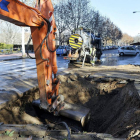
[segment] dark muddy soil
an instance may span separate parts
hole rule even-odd
[[[115,137],[123,137],[125,138],[129,136],[133,132],[139,132],[137,128],[137,131],[134,128],[139,126],[140,108],[139,110],[140,104],[140,99],[137,91],[134,85],[134,81],[125,80],[121,79],[103,78],[97,78],[88,76],[84,77],[84,76],[81,77],[77,75],[70,75],[64,76],[60,75],[58,78],[62,81],[60,89],[60,94],[63,94],[67,102],[73,103],[75,104],[79,104],[88,108],[90,108],[91,113],[91,117],[86,127],[86,131],[92,132],[103,133],[107,133],[111,134]]]
[[[107,133],[111,134],[116,137],[130,137],[134,136],[136,130],[139,130],[140,112],[140,101],[139,96],[133,82],[128,80],[109,78],[97,78],[89,76],[81,76],[76,74],[72,75],[70,74],[68,75],[59,75],[58,78],[61,82],[59,93],[60,94],[64,95],[65,101],[71,103],[78,105],[84,106],[90,109],[91,115],[89,122],[84,129],[84,131],[92,132]],[[35,91],[25,93],[23,97],[12,103],[8,106],[0,111],[0,122],[4,122],[6,124],[47,124],[52,122],[56,123],[64,121],[75,131],[81,131],[83,130],[78,122],[63,117],[57,116],[59,117],[53,116],[53,115],[38,108],[34,108],[32,105],[32,101],[39,98],[39,92],[37,88]]]

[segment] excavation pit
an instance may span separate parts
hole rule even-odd
[[[128,137],[131,131],[139,126],[140,118],[140,101],[139,96],[136,89],[134,85],[134,81],[126,80],[128,79],[114,78],[107,78],[109,77],[100,78],[88,75],[89,76],[82,76],[75,74],[71,74],[67,75],[59,75],[58,78],[61,82],[59,93],[60,94],[64,95],[65,101],[73,104],[82,106],[86,107],[90,109],[90,119],[85,128],[81,128],[79,123],[70,119],[60,116],[57,117],[43,110],[36,108],[32,106],[32,101],[39,98],[39,93],[38,89],[24,93],[23,97],[22,97],[15,101],[11,103],[0,111],[0,122],[4,122],[4,124],[40,124],[57,123],[62,121],[66,122],[71,129],[76,132],[81,131],[93,132],[102,133],[107,133],[112,135],[115,137],[120,137],[124,138]]]

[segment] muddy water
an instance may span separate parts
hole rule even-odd
[[[102,63],[101,65],[111,66],[115,66],[118,65],[119,59],[119,55],[115,53],[108,53],[110,54],[106,53],[104,54],[103,54],[101,59]]]
[[[99,63],[97,63],[93,66],[103,66],[101,65],[106,66],[111,66],[126,65],[130,64],[133,65],[140,65],[140,61],[138,60],[140,60],[140,56],[139,54],[136,56],[128,56],[130,55],[126,56],[119,56],[118,52],[116,51],[118,50],[105,50],[107,51],[103,51],[103,53],[101,57],[101,62]],[[78,63],[81,65],[82,65],[82,62]],[[84,64],[87,65],[89,64]],[[95,60],[96,62],[96,59]]]
[[[139,54],[135,56],[128,55],[126,56],[119,56],[118,51],[119,50],[105,50],[107,51],[103,51],[103,54],[101,58],[102,63],[101,65],[111,66],[124,65],[132,64],[133,65],[140,65],[140,60],[139,62],[140,56]]]

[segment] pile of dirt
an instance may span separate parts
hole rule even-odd
[[[14,101],[9,102],[9,104],[4,108],[0,110],[0,122],[3,122],[5,124],[42,124],[42,123],[38,117],[34,108],[32,105],[32,101],[39,98],[39,91],[38,89],[34,89],[34,90],[29,91],[25,93],[24,92],[24,96],[13,102]]]
[[[69,74],[67,75],[59,75],[58,78],[61,82],[60,86],[59,93],[63,95],[65,99],[65,101],[76,105],[81,105],[86,107],[90,109],[91,115],[89,122],[85,127],[84,131],[101,133],[108,133],[116,137],[121,137],[126,138],[127,136],[130,140],[133,137],[138,137],[140,133],[140,108],[139,110],[140,104],[140,99],[136,89],[133,81],[115,78],[99,78],[88,75],[86,76],[81,76],[77,74]],[[40,109],[35,109],[32,105],[32,101],[39,98],[39,92],[37,88],[35,91],[30,91],[25,93],[23,97],[12,103],[8,106],[0,111],[0,122],[4,122],[6,124],[42,124],[55,123],[65,121],[72,130],[79,131],[83,131],[82,130],[77,122],[61,116],[56,117],[51,114]]]
[[[111,134],[116,137],[128,137],[129,133],[129,131],[137,126],[139,126],[140,108],[139,110],[140,104],[140,99],[136,89],[134,85],[134,81],[125,80],[121,79],[103,78],[96,78],[88,76],[84,77],[83,75],[82,77],[75,74],[76,75],[72,75],[62,76],[63,75],[58,76],[61,82],[60,90],[59,92],[64,95],[66,101],[71,103],[83,105],[91,110],[91,117],[89,122],[86,127],[86,131],[93,132],[103,133],[107,133]]]

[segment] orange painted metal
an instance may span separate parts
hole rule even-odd
[[[52,12],[53,14],[54,10],[51,0],[40,0],[40,7],[37,7],[37,9],[39,9],[43,16],[44,14],[45,18],[49,19],[50,17],[49,18],[49,13]],[[49,41],[49,43],[48,43],[52,50],[56,49],[55,48],[55,38],[56,26],[55,22],[54,15],[52,15],[52,34],[50,34],[48,39]],[[52,61],[53,73],[55,74],[57,73],[57,69],[56,56],[56,50],[53,54],[52,52]]]
[[[0,9],[0,19],[2,19],[10,22],[20,26],[30,26],[31,30],[32,37],[34,49],[36,60],[37,72],[38,82],[40,93],[41,106],[43,106],[47,108],[47,105],[51,105],[52,103],[52,95],[57,96],[58,94],[59,83],[56,79],[52,79],[52,74],[56,74],[57,73],[57,69],[56,52],[52,52],[49,50],[55,50],[55,37],[56,27],[54,17],[52,14],[52,18],[51,25],[52,27],[52,33],[50,33],[47,39],[48,45],[47,47],[46,42],[45,40],[42,47],[42,54],[43,58],[48,59],[48,61],[42,60],[41,56],[40,55],[40,50],[41,44],[43,40],[46,36],[48,31],[48,24],[45,19],[45,18],[49,20],[50,16],[50,12],[54,12],[53,6],[51,2],[51,0],[40,0],[40,4],[36,3],[36,8],[32,8],[28,6],[17,0],[7,0],[5,1],[10,2],[7,6],[9,12]],[[1,0],[0,0],[1,3],[3,1]]]
[[[6,21],[8,21],[14,24],[21,26],[34,26],[36,27],[41,25],[42,19],[39,14],[39,10],[38,13],[33,9],[32,9],[28,6],[24,6],[26,5],[17,0],[5,0],[10,3],[7,5],[7,9],[8,7],[9,12],[5,11],[0,8],[0,19],[2,19]],[[0,4],[2,1],[3,0],[0,0]]]
[[[43,58],[48,58],[49,60],[49,62],[45,61],[46,62],[42,62],[42,59],[39,57],[38,52],[39,51],[37,47],[38,45],[39,47],[41,42],[37,41],[36,42],[36,37],[37,33],[40,37],[42,37],[40,41],[42,41],[47,33],[48,29],[43,29],[45,27],[48,27],[45,25],[46,23],[43,25],[45,26],[39,30],[37,28],[36,30],[32,30],[33,28],[32,26],[31,29],[33,41],[35,53],[36,54],[38,59],[35,60],[37,60],[36,65],[37,63],[37,71],[38,75],[40,75],[40,71],[43,70],[44,70],[44,74],[40,76],[42,76],[42,78],[38,77],[40,89],[40,99],[42,102],[44,95],[44,93],[46,93],[47,102],[50,106],[52,104],[52,100],[51,98],[53,94],[58,94],[58,90],[59,86],[56,86],[60,83],[59,82],[53,86],[52,75],[52,71],[54,75],[55,74],[57,73],[57,66],[56,55],[56,51],[52,52],[50,52],[47,48],[46,43],[44,43],[42,48]],[[36,6],[37,9],[40,10],[40,11],[45,18],[47,19],[51,18],[50,17],[49,13],[54,11],[53,6],[51,2],[51,0],[40,0],[40,5]],[[52,33],[50,33],[47,40],[48,44],[48,46],[52,51],[55,50],[55,37],[56,27],[54,17],[52,14]],[[49,84],[45,84],[47,83],[47,80]],[[45,91],[46,88],[46,92],[43,91]],[[46,34],[43,34],[44,33]]]

